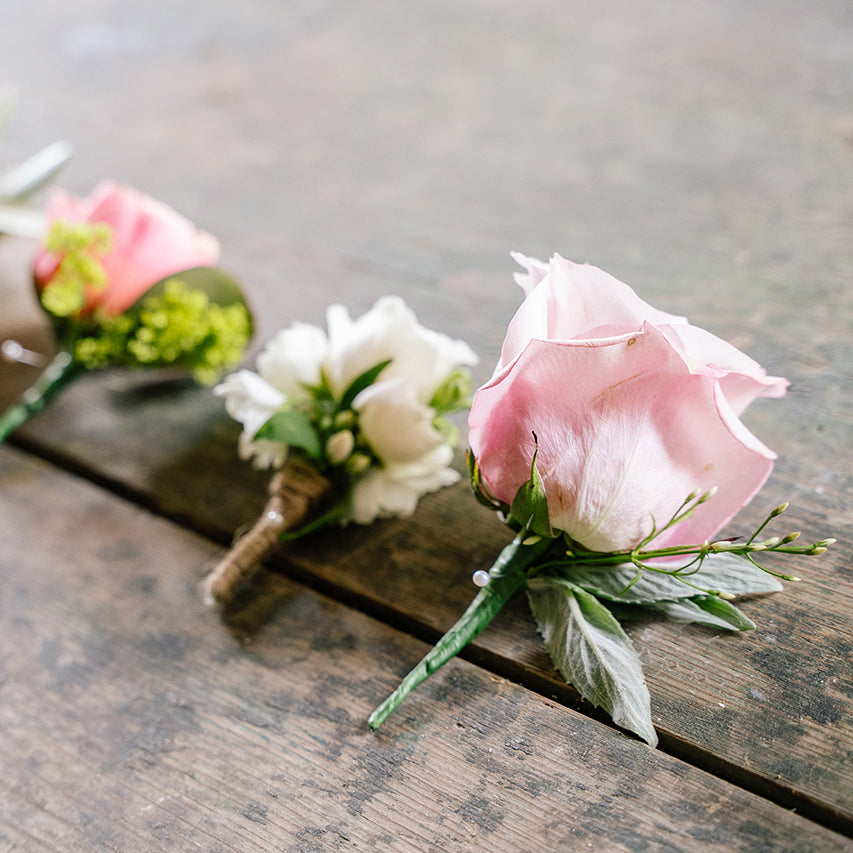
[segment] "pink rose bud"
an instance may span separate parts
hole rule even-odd
[[[109,250],[95,258],[103,269],[103,282],[87,288],[83,314],[97,309],[111,316],[120,314],[132,305],[156,283],[172,274],[196,267],[214,267],[219,260],[219,243],[213,236],[200,230],[170,207],[135,190],[106,181],[99,184],[88,198],[79,198],[60,190],[54,190],[49,197],[46,210],[49,229],[58,219],[69,225],[80,223],[107,225],[110,231]],[[42,244],[34,262],[34,274],[37,286],[42,291],[50,285],[62,259]]]
[[[692,516],[653,539],[655,548],[708,540],[757,493],[771,472],[775,455],[746,429],[737,416],[758,396],[780,397],[786,392],[787,380],[768,376],[756,362],[714,335],[649,306],[626,285],[596,267],[574,264],[556,255],[548,265],[515,254],[528,273],[517,277],[527,297],[511,322],[494,377],[477,392],[469,417],[469,442],[486,486],[494,496],[508,505],[529,476],[538,438],[536,464],[546,495],[551,526],[592,550],[606,551],[630,549],[668,521],[690,493],[704,494],[717,486],[715,497],[698,505]]]

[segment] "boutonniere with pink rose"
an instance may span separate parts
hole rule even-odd
[[[641,608],[672,619],[736,631],[754,628],[752,621],[732,601],[739,596],[773,592],[797,578],[775,571],[765,558],[788,555],[819,555],[835,540],[794,545],[800,534],[769,535],[768,527],[787,505],[781,505],[747,538],[719,538],[719,531],[753,498],[770,474],[776,455],[745,428],[739,416],[758,397],[783,397],[788,381],[768,375],[755,361],[714,335],[645,303],[631,288],[601,270],[555,256],[548,264],[514,253],[524,272],[515,276],[526,296],[509,326],[498,365],[490,381],[477,391],[469,415],[469,469],[475,497],[503,517],[514,536],[489,570],[475,570],[472,580],[480,589],[467,611],[368,719],[371,729],[380,726],[411,690],[459,652],[486,627],[512,595],[524,589],[553,664],[587,701],[606,710],[616,724],[654,745],[657,741],[640,659],[617,616],[629,608]]]
[[[216,267],[220,256],[219,242],[168,206],[130,188],[103,181],[88,198],[80,198],[56,189],[48,199],[40,243],[32,270],[39,303],[52,322],[59,351],[21,400],[0,416],[0,443],[28,418],[43,408],[66,385],[85,371],[116,365],[134,368],[170,367],[189,370],[198,381],[211,384],[228,368],[240,360],[252,333],[252,318],[241,290],[234,280]],[[13,341],[3,342],[3,353],[7,358],[39,366],[42,359]]]
[[[225,400],[226,411],[243,425],[237,452],[260,467],[273,469],[269,500],[260,516],[204,580],[206,601],[226,606],[263,558],[283,539],[291,539],[333,524],[368,524],[379,518],[412,515],[422,495],[459,481],[460,474],[450,465],[459,433],[450,416],[470,404],[471,383],[468,368],[479,360],[468,344],[422,326],[401,298],[387,295],[355,320],[343,305],[331,305],[326,312],[326,329],[299,322],[273,336],[257,359],[257,371],[243,369],[227,377],[214,391]]]

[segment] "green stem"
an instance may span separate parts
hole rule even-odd
[[[746,556],[751,553],[768,553],[807,554],[814,545],[789,547],[783,546],[762,547],[760,543],[756,545],[733,542],[729,543],[716,542],[716,543],[692,546],[687,545],[640,551],[596,552],[579,552],[574,549],[568,559],[554,561],[554,565],[585,565],[606,566],[642,562],[644,569],[670,574],[655,567],[646,565],[646,561],[671,557],[702,557],[719,553],[729,553],[741,556]],[[543,565],[538,567],[541,570],[549,566]]]
[[[0,415],[0,445],[13,432],[29,418],[42,410],[53,397],[82,372],[85,368],[67,353],[61,350],[32,386],[24,392],[20,400]]]
[[[490,570],[490,581],[477,595],[461,617],[447,632],[413,670],[408,673],[397,688],[367,719],[370,730],[378,728],[412,690],[450,660],[481,632],[491,621],[513,594],[525,586],[527,582],[526,569],[545,556],[554,546],[556,540],[544,538],[530,545],[523,545],[519,537],[504,549]]]

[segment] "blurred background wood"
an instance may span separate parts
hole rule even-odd
[[[524,823],[540,849],[557,848],[598,807],[588,849],[690,849],[710,840],[741,849],[841,849],[851,826],[850,430],[851,352],[850,272],[853,264],[853,11],[848,2],[636,2],[432,3],[414,8],[377,3],[160,0],[142,5],[123,0],[47,1],[3,9],[0,81],[19,88],[18,109],[0,145],[0,167],[13,164],[54,139],[70,138],[77,152],[60,185],[84,195],[104,176],[124,181],[165,200],[221,238],[225,266],[245,283],[260,320],[257,345],[293,320],[319,323],[333,300],[359,313],[384,293],[401,293],[424,323],[469,341],[482,357],[474,378],[487,379],[519,296],[509,250],[592,262],[631,284],[644,298],[728,339],[793,385],[785,400],[757,402],[744,420],[780,457],[770,482],[733,526],[743,532],[783,499],[792,502],[783,527],[841,540],[824,559],[786,563],[805,583],[744,605],[759,629],[739,637],[649,622],[630,629],[644,662],[664,752],[649,754],[601,721],[553,673],[522,599],[506,610],[459,664],[440,674],[371,742],[360,720],[424,650],[404,632],[429,643],[451,623],[473,594],[470,572],[488,565],[506,538],[502,527],[459,486],[425,500],[414,520],[346,530],[280,550],[271,565],[299,583],[263,573],[224,627],[196,604],[195,585],[204,567],[265,502],[267,478],[235,458],[237,429],[209,391],[184,382],[110,372],[84,378],[16,436],[0,476],[3,578],[21,578],[0,593],[6,642],[3,767],[14,807],[0,813],[8,849],[153,849],[289,849],[333,846],[311,820],[331,808],[355,843],[378,843],[371,820],[399,827],[398,846],[478,849],[501,795],[491,848],[522,849],[516,831]],[[278,714],[271,695],[302,697],[316,671],[327,686],[337,666],[364,668],[364,684],[337,688],[347,715],[306,729],[334,756],[377,750],[369,778],[337,765],[334,784],[283,823],[289,795],[274,799],[274,774],[314,775],[305,748],[282,736],[265,756],[269,727],[297,727],[299,697]],[[524,704],[525,738],[537,729],[535,786],[482,764],[482,779],[465,770],[456,787],[423,793],[423,768],[465,764],[446,732],[510,702]],[[204,737],[181,750],[146,751],[147,776],[121,743],[120,723],[153,736],[162,723],[148,704],[119,698],[139,678],[153,694],[179,696],[190,678],[193,714],[206,720]],[[29,242],[0,240],[0,334],[48,351],[50,336],[29,289]],[[159,552],[143,524],[124,536],[122,547],[160,578],[143,606],[116,587],[121,554],[102,544],[104,515],[147,519],[125,501],[173,521],[158,522]],[[582,816],[546,752],[560,748],[562,771],[599,793],[643,761],[691,780],[680,801],[671,777],[611,806],[584,794]],[[132,655],[139,633],[99,635],[110,607],[119,626],[140,606],[153,637],[193,625],[179,674],[169,642]],[[41,672],[68,635],[98,688],[92,697]],[[31,368],[0,364],[0,405],[6,406],[35,376]],[[322,638],[342,620],[350,627],[353,660],[329,662]],[[382,809],[365,824],[346,809],[350,791],[382,790]],[[20,524],[47,512],[63,527],[36,549]],[[593,767],[567,730],[615,754],[644,757]],[[280,600],[296,596],[309,612],[335,615],[290,626]],[[84,582],[97,594],[97,609],[53,590]],[[97,663],[117,643],[129,672]],[[752,814],[736,827],[720,823],[734,804]],[[204,792],[186,780],[201,759],[207,774]],[[259,802],[275,818],[262,832],[250,804]],[[213,776],[227,779],[230,801],[213,798]],[[752,820],[770,833],[762,848],[745,826]],[[251,651],[257,642],[280,663],[271,669]],[[75,737],[38,741],[43,732],[70,729]],[[85,805],[70,782],[87,774]],[[676,815],[690,815],[693,836],[674,825]],[[138,821],[144,805],[156,805],[154,822]],[[404,807],[424,813],[414,824],[397,813]],[[172,727],[185,710],[165,702]],[[602,846],[609,815],[614,847]],[[636,820],[635,836],[615,831]],[[444,745],[430,753],[428,731]],[[385,643],[378,665],[368,653]]]

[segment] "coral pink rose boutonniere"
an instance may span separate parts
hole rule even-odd
[[[60,352],[22,401],[0,416],[0,442],[30,416],[44,407],[50,398],[83,370],[110,366],[188,368],[200,382],[213,382],[223,370],[239,360],[251,335],[252,321],[243,295],[234,280],[215,268],[219,258],[219,242],[169,207],[133,189],[103,181],[88,198],[78,198],[60,190],[52,191],[46,210],[47,225],[32,268],[39,302],[53,323]],[[20,348],[7,340],[3,351],[12,358]]]
[[[653,744],[657,741],[639,657],[615,615],[627,607],[647,608],[672,618],[737,631],[754,625],[731,601],[737,596],[780,590],[778,578],[797,580],[763,568],[756,559],[768,553],[820,554],[833,539],[800,547],[791,544],[800,534],[758,539],[766,524],[786,507],[780,505],[746,541],[715,538],[719,530],[756,494],[771,472],[775,455],[740,422],[739,416],[756,397],[782,397],[788,382],[768,375],[756,362],[712,334],[646,304],[626,285],[601,270],[555,256],[548,264],[515,254],[525,272],[516,276],[526,298],[510,324],[493,378],[477,392],[469,415],[470,473],[476,497],[502,515],[516,536],[489,571],[476,571],[473,582],[482,588],[464,615],[369,719],[372,728],[379,726],[410,691],[475,637],[516,591],[524,588],[553,663],[589,702],[604,708],[617,724]]]

